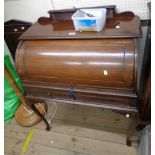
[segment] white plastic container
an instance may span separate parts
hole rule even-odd
[[[76,31],[101,31],[105,25],[106,21],[106,9],[104,8],[97,8],[99,9],[95,8],[97,9],[81,9],[82,11],[79,10],[75,12],[72,16],[72,18],[74,25]],[[86,14],[84,14],[87,13],[93,15],[93,17],[91,17]],[[86,12],[84,13],[82,12]]]

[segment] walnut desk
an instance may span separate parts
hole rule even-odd
[[[125,20],[129,17],[116,18],[119,24],[113,27],[107,26],[114,21],[114,18],[108,19],[105,28],[99,32],[75,32],[72,20],[63,20],[53,21],[44,24],[40,24],[37,22],[33,25],[21,36],[16,53],[16,66],[26,92],[26,97],[28,102],[35,103],[48,100],[61,101],[67,104],[76,104],[100,107],[116,111],[135,119],[139,118],[137,87],[137,71],[139,67],[137,61],[139,51],[138,50],[138,40],[141,36],[142,38],[139,17],[135,16],[130,20]],[[33,109],[40,115],[47,125],[47,131],[50,127],[45,117],[41,116],[33,104],[31,104]]]

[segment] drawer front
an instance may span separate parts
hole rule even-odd
[[[72,99],[72,97],[69,93],[69,91],[65,90],[51,88],[35,87],[24,86],[24,88],[26,92],[26,94],[32,95],[35,96],[40,96],[48,98],[59,98]]]
[[[84,85],[102,87],[110,87],[125,88],[132,89],[133,85],[134,65],[134,48],[132,40],[128,39],[124,40],[114,39],[105,40],[73,40],[49,41],[24,41],[20,48],[18,52],[17,59],[18,72],[19,72],[23,80],[27,80],[47,82],[66,84],[77,85]]]
[[[79,101],[86,102],[90,102],[98,104],[98,103],[103,104],[101,103],[108,104],[112,104],[129,106],[134,107],[136,106],[136,96],[133,96],[129,94],[124,94],[124,95],[120,93],[107,93],[100,91],[100,92],[93,90],[81,90],[71,87],[70,88],[68,87],[64,88],[63,86],[62,88],[54,87],[32,86],[24,85],[25,90],[27,95],[42,97],[46,98],[63,99]]]
[[[86,101],[100,103],[107,103],[107,104],[109,103],[121,105],[135,106],[136,105],[132,104],[132,101],[133,99],[129,97],[122,97],[118,96],[106,95],[97,94],[93,93],[94,94],[90,93],[86,93],[76,92],[78,93],[74,93],[76,94],[76,98],[77,100]]]

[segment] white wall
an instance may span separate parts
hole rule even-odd
[[[5,0],[4,5],[4,20],[7,21],[11,19],[18,19],[26,21],[34,22],[37,21],[38,17],[43,16],[48,16],[47,12],[52,9],[53,9],[52,5],[50,0]]]
[[[117,11],[120,12],[125,11],[129,11],[129,10],[134,12],[135,14],[140,16],[142,20],[143,19],[147,19],[148,17],[148,12],[147,3],[151,0],[53,0],[54,7],[55,9],[72,8],[74,6],[79,7],[90,6],[94,6],[111,5],[116,5]]]
[[[72,8],[73,6],[78,7],[91,6],[110,5],[116,5],[117,7],[118,12],[123,11],[129,10],[134,12],[135,14],[140,16],[141,19],[145,19],[149,18],[148,13],[147,2],[151,1],[149,0],[5,0],[4,5],[4,13],[5,21],[12,19],[17,19],[34,22],[41,16],[48,16],[47,11],[54,9],[59,9]],[[53,6],[52,4],[53,1]]]
[[[47,11],[53,9],[52,5],[50,0],[5,0],[4,3],[4,21],[7,21],[13,19],[17,19],[30,22],[34,22],[37,21],[38,17],[43,16],[48,16]],[[12,63],[14,67],[15,65],[15,63],[5,42],[4,43],[4,54],[8,54]]]

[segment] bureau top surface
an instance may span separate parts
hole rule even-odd
[[[19,39],[21,40],[25,40],[44,39],[84,39],[89,38],[87,39],[100,38],[135,38],[140,37],[142,36],[141,32],[140,23],[139,17],[135,16],[132,20],[127,20],[127,17],[123,19],[122,18],[115,20],[117,19],[107,19],[106,25],[101,32],[78,32],[74,30],[74,26],[72,21],[71,20],[61,21],[53,21],[46,23],[40,24],[37,22],[34,24],[26,31],[21,35]],[[115,23],[120,23],[116,26],[115,27]],[[108,27],[110,26],[108,25],[114,25],[112,26]]]

